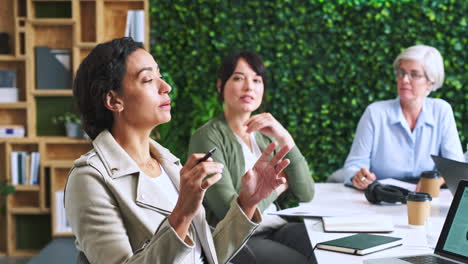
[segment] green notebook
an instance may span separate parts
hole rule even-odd
[[[388,236],[378,235],[374,235],[361,233],[333,240],[318,243],[317,248],[334,251],[358,255],[364,255],[378,251],[397,246],[402,245],[402,238]]]

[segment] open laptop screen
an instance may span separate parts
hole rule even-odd
[[[457,161],[437,156],[431,155],[432,158],[436,166],[437,170],[441,173],[445,180],[446,184],[453,195],[455,195],[457,189],[458,183],[462,180],[468,180],[468,163],[462,162]]]
[[[464,262],[468,260],[468,181],[460,181],[459,185],[448,214],[436,248],[435,253],[446,257]]]

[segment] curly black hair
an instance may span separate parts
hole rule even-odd
[[[122,88],[122,83],[126,70],[126,58],[131,54],[138,49],[143,49],[143,45],[128,37],[124,37],[116,39],[97,45],[81,63],[76,74],[73,85],[73,94],[75,102],[79,110],[85,132],[93,139],[101,132],[106,129],[110,130],[113,125],[114,119],[111,111],[106,108],[104,104],[104,98],[109,91],[113,90],[119,93]]]

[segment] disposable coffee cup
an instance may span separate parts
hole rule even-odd
[[[440,188],[441,182],[441,177],[438,171],[425,171],[421,173],[420,179],[421,187],[420,191],[422,192],[429,193],[433,199],[434,198],[439,197]]]
[[[428,193],[418,192],[410,192],[407,196],[408,223],[409,225],[416,226],[424,226],[426,218],[430,216],[430,213],[432,197]]]

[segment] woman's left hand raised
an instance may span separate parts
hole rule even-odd
[[[286,183],[286,179],[279,174],[289,165],[290,161],[287,159],[283,159],[285,155],[292,149],[287,145],[281,148],[281,150],[276,153],[270,161],[269,157],[277,146],[277,142],[273,142],[264,150],[261,156],[252,169],[248,171],[242,178],[242,183],[238,199],[239,204],[249,218],[252,218],[258,203],[267,197],[280,185]]]
[[[260,114],[254,115],[247,120],[244,124],[247,128],[247,133],[250,133],[254,131],[259,131],[267,136],[275,138],[279,142],[281,147],[287,146],[291,149],[296,145],[292,137],[288,131],[269,113],[262,113]]]

